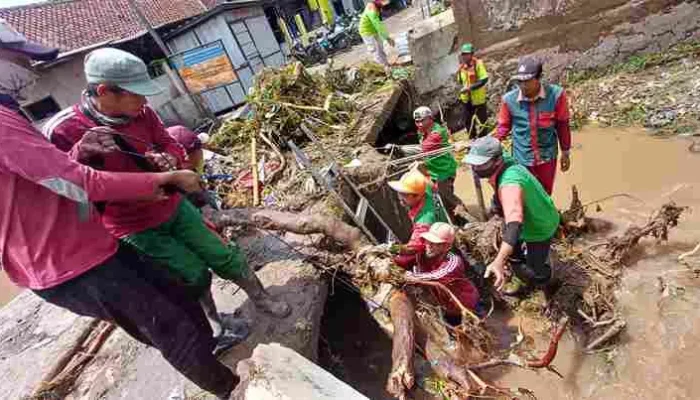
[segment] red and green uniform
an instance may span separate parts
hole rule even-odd
[[[458,164],[451,152],[447,152],[440,155],[426,158],[425,161],[429,174],[434,181],[442,181],[456,176],[456,172]],[[435,122],[429,133],[421,135],[420,139],[422,152],[425,153],[441,149],[450,145],[449,140],[449,134],[447,129]]]
[[[435,204],[434,195],[435,188],[429,184],[426,188],[426,194],[424,198],[420,203],[413,207],[408,211],[408,215],[412,222],[412,230],[410,238],[404,247],[407,250],[409,257],[413,257],[416,253],[423,253],[425,246],[421,234],[429,231],[431,225],[436,222],[448,222],[443,210]],[[404,255],[398,255],[397,260],[406,256]]]
[[[553,201],[538,180],[523,166],[518,164],[511,157],[504,157],[505,167],[502,173],[491,182],[497,192],[503,211],[505,222],[520,222],[522,226],[520,237],[521,242],[546,242],[554,236],[560,223],[560,216]]]

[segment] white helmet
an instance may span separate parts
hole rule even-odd
[[[430,108],[425,106],[421,106],[421,107],[416,108],[413,113],[413,116],[414,120],[420,120],[425,118],[432,117],[432,112]]]

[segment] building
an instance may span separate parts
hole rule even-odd
[[[22,109],[29,118],[39,123],[61,110],[80,101],[81,94],[86,84],[83,73],[83,59],[87,53],[97,48],[106,46],[117,47],[138,55],[151,66],[152,76],[169,89],[162,94],[148,99],[151,104],[160,114],[166,125],[182,123],[193,127],[210,113],[224,112],[242,102],[256,72],[263,66],[281,66],[285,58],[266,18],[261,1],[244,0],[217,5],[210,9],[200,0],[65,0],[0,9],[0,16],[29,39],[46,45],[59,48],[60,54],[56,61],[34,65],[38,80],[31,90],[23,94]],[[149,34],[138,14],[130,5],[133,1],[151,26],[166,40],[169,52],[180,53],[214,41],[221,40],[239,78],[223,87],[205,91],[200,96],[189,97],[176,72],[169,68],[169,59]]]
[[[216,5],[207,12],[193,19],[167,34],[164,39],[170,51],[175,55],[186,52],[219,40],[221,41],[235,72],[235,78],[217,87],[202,92],[201,96],[209,110],[215,113],[225,112],[244,102],[246,94],[252,86],[255,74],[265,67],[278,67],[286,63],[286,57],[274,33],[262,6],[262,2],[258,0],[244,0]]]

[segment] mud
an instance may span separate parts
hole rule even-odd
[[[693,380],[692,367],[700,353],[700,324],[696,322],[700,313],[700,281],[686,268],[675,261],[678,255],[693,248],[700,238],[700,177],[696,172],[700,166],[700,158],[687,150],[688,142],[681,139],[658,139],[639,129],[605,129],[587,128],[574,134],[574,149],[572,153],[572,170],[565,174],[558,173],[554,196],[555,200],[561,209],[570,201],[570,185],[577,184],[584,203],[619,193],[626,193],[638,199],[616,198],[601,204],[602,211],[595,213],[595,207],[589,208],[589,215],[613,221],[617,233],[633,223],[644,223],[651,212],[668,199],[694,208],[697,212],[686,214],[678,228],[672,232],[668,244],[655,245],[648,241],[641,244],[640,249],[627,269],[617,296],[627,327],[616,350],[590,355],[582,354],[585,343],[577,343],[571,334],[566,334],[554,364],[564,376],[563,380],[551,374],[509,369],[497,380],[512,387],[527,387],[542,399],[594,399],[607,398],[630,399],[692,399],[700,397],[700,384]],[[546,328],[534,322],[505,315],[499,318],[508,325],[499,329],[502,340],[513,339],[519,323],[523,323],[526,332],[536,338],[538,343],[546,340]],[[472,182],[463,174],[458,179],[456,191],[466,199],[472,198]]]

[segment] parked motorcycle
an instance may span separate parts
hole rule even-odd
[[[291,52],[290,56],[303,64],[306,68],[317,64],[326,62],[328,55],[326,51],[317,40],[310,40],[310,44],[305,47],[300,40],[296,39],[290,51]]]
[[[331,31],[325,28],[320,31],[320,36],[318,40],[319,43],[328,54],[330,54],[344,50],[351,46],[345,28],[340,25],[336,25]]]

